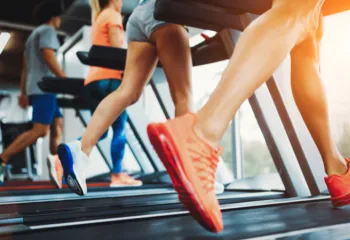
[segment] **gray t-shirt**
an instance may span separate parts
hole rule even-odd
[[[43,56],[41,50],[46,48],[55,50],[57,52],[60,46],[57,34],[54,28],[48,25],[41,25],[34,30],[31,34],[26,42],[25,47],[25,54],[27,65],[26,87],[27,95],[44,94],[39,88],[37,84],[41,81],[44,76],[54,76],[54,75],[44,61]]]

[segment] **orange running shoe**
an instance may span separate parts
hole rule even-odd
[[[123,187],[142,186],[142,181],[134,179],[134,178],[130,176],[126,173],[121,173],[117,174],[112,174],[111,176],[111,180],[110,187]]]
[[[215,175],[221,149],[219,151],[210,146],[196,135],[194,131],[194,127],[196,123],[196,115],[190,113],[165,123],[151,124],[148,127],[148,135],[152,144],[167,170],[169,174],[175,189],[179,195],[179,199],[183,204],[186,209],[190,211],[191,215],[205,228],[213,232],[219,232],[223,230],[222,214],[220,208],[215,192]]]
[[[327,177],[325,177],[325,181],[331,196],[331,200],[334,207],[341,207],[346,205],[350,205],[350,160],[346,159],[348,166],[348,171],[343,175],[331,175]]]

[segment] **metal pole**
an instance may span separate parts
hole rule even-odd
[[[240,131],[240,127],[239,112],[237,112],[237,113],[231,124],[232,140],[232,153],[233,169],[233,173],[234,179],[241,179],[243,176],[243,163],[241,147]]]

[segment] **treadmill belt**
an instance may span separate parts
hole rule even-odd
[[[73,219],[77,220],[81,218],[100,218],[101,216],[106,217],[125,217],[132,216],[136,214],[149,214],[158,211],[184,211],[182,204],[179,202],[177,194],[174,193],[168,194],[148,196],[120,197],[95,199],[82,199],[74,201],[48,202],[44,204],[40,203],[21,204],[19,205],[9,205],[2,209],[0,209],[0,214],[6,214],[15,213],[24,219],[24,223],[43,222],[46,224],[49,222],[55,222],[63,220],[67,220],[72,221]],[[230,192],[219,195],[219,200],[221,204],[226,204],[275,199],[279,199],[284,197],[284,193],[274,192],[267,192],[255,193],[236,191],[238,192]]]
[[[29,190],[33,191],[47,189],[57,189],[57,187],[53,184],[49,183],[47,184],[41,183],[37,184],[33,183],[30,185],[31,184],[23,185],[17,185],[1,186],[0,188],[0,192],[16,191],[20,191],[22,190],[24,191]],[[110,183],[102,182],[100,183],[87,183],[87,187],[89,188],[104,187],[109,187]],[[68,185],[67,184],[63,184],[63,189],[68,189]]]
[[[167,239],[235,239],[258,238],[272,236],[280,237],[298,234],[302,232],[310,234],[319,232],[317,228],[326,228],[333,227],[331,234],[334,236],[344,236],[349,237],[349,232],[344,232],[344,228],[337,227],[338,224],[349,224],[350,208],[337,209],[333,209],[329,201],[319,201],[321,202],[300,203],[275,206],[246,209],[229,210],[223,212],[225,228],[223,232],[219,234],[214,234],[205,230],[196,223],[189,215],[142,219],[137,220],[85,225],[32,231],[22,235],[12,235],[10,239],[24,239],[28,240],[35,239],[68,239],[73,236],[80,236],[78,237],[85,240],[92,239],[99,239],[103,234],[103,239],[112,240],[119,238],[127,239]],[[36,226],[28,226],[33,230]],[[350,225],[346,225],[348,230]]]
[[[31,185],[33,186],[27,190],[22,190],[24,189],[19,188],[19,190],[10,191],[2,190],[1,191],[2,187],[0,187],[0,197],[13,196],[24,196],[22,197],[33,195],[45,195],[65,193],[69,193],[73,192],[71,190],[67,188],[61,189],[54,188],[46,189],[40,189],[40,184],[38,187],[39,189],[35,189],[35,185]],[[110,191],[130,190],[141,189],[155,189],[166,188],[170,188],[173,186],[170,184],[144,184],[143,186],[137,187],[127,187],[113,188],[109,187],[109,183],[102,182],[100,183],[87,183],[89,188],[88,189],[89,193],[97,192]]]

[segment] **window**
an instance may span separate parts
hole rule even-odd
[[[162,122],[166,121],[166,118],[164,113],[156,96],[150,84],[149,85],[148,84],[144,90],[143,98],[144,98],[143,104],[144,102],[144,108],[150,122]]]
[[[224,149],[222,156],[226,167],[232,178],[234,175],[233,170],[238,167],[243,166],[240,170],[242,177],[250,177],[263,174],[276,173],[277,171],[260,128],[255,117],[252,108],[247,100],[240,108],[237,120],[239,127],[239,137],[237,137],[239,143],[236,143],[233,138],[233,126],[231,122],[225,133],[221,142],[221,145]],[[195,67],[192,72],[193,76],[193,85],[195,106],[198,111],[208,100],[211,94],[214,90],[220,79],[222,73],[229,61],[223,61],[221,62]],[[236,148],[236,151],[240,151],[240,159],[236,159],[233,148]],[[241,162],[234,167],[234,162]]]
[[[325,18],[324,25],[324,35],[321,48],[321,72],[326,91],[328,101],[331,125],[332,132],[341,153],[346,157],[350,157],[350,113],[349,109],[350,101],[350,93],[349,95],[350,83],[349,81],[350,77],[349,60],[350,50],[350,30],[346,23],[350,21],[350,12],[345,12],[343,13]]]
[[[192,77],[194,101],[195,106],[196,110],[200,109],[208,100],[210,96],[215,89],[220,79],[222,72],[226,67],[229,61],[222,61],[220,62],[214,63],[202,66],[194,67],[192,73]],[[221,142],[221,146],[222,146],[224,150],[222,156],[225,165],[232,178],[233,176],[233,160],[232,149],[233,145],[232,138],[232,130],[230,125],[225,134]]]
[[[251,177],[263,174],[276,173],[277,171],[267,146],[263,135],[256,119],[253,111],[248,101],[245,101],[242,105],[240,109],[239,115],[240,133],[241,146],[242,166],[242,173],[243,177]]]

